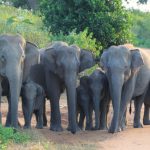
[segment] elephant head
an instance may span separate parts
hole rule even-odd
[[[25,55],[25,47],[26,43],[24,39],[24,38],[19,35],[9,35],[5,34],[7,35],[1,35],[0,38],[0,75],[2,78],[5,77],[7,78],[9,83],[10,89],[10,125],[14,127],[17,127],[18,125],[18,101],[21,87],[22,81],[22,76],[23,66]]]
[[[103,52],[102,56],[101,57],[101,65],[105,71],[109,82],[110,92],[112,98],[113,110],[114,108],[113,118],[111,123],[111,127],[112,131],[109,132],[117,132],[119,121],[118,123],[119,118],[120,104],[122,94],[123,86],[130,78],[137,74],[141,66],[144,64],[142,56],[139,50],[137,49],[130,50],[124,46],[122,45],[118,46],[112,46]]]
[[[74,45],[69,46],[67,43],[61,42],[53,42],[49,47],[42,51],[41,52],[41,64],[43,64],[46,69],[52,72],[58,76],[64,83],[66,88],[67,96],[68,107],[69,119],[69,125],[71,129],[71,132],[74,133],[76,132],[76,81],[78,72],[80,72],[87,68],[92,67],[95,63],[94,57],[90,51],[83,50],[78,47]]]

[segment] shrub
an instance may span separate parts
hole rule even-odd
[[[30,137],[26,134],[22,132],[16,130],[12,128],[5,128],[1,126],[3,125],[0,125],[0,149],[6,149],[9,142],[12,142],[10,141],[17,143],[24,143],[28,141],[29,141]]]
[[[96,50],[99,49],[101,50],[101,46],[99,44],[99,48],[97,44],[96,45],[96,40],[97,39],[93,38],[93,34],[92,33],[88,34],[88,30],[86,28],[83,32],[79,32],[77,35],[76,30],[74,30],[67,35],[64,35],[63,32],[61,32],[58,34],[50,34],[50,40],[53,41],[62,41],[66,42],[71,45],[71,44],[75,44],[81,48],[90,50],[95,54],[97,54]]]
[[[44,31],[43,26],[42,19],[39,17],[35,15],[33,15],[31,11],[20,9],[22,8],[17,9],[17,8],[11,6],[1,5],[0,6],[0,15],[1,13],[0,22],[0,34],[7,33],[18,33],[25,37],[26,39],[27,40],[32,42],[36,44],[40,47],[43,47],[49,42],[48,33],[47,31]]]

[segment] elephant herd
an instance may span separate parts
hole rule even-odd
[[[135,111],[134,120],[134,127],[137,128],[142,127],[140,120],[140,113],[143,102],[145,105],[143,124],[150,125],[149,114],[149,110],[150,102],[149,98],[150,94],[150,87],[149,83],[150,79],[150,51],[139,49],[130,49],[123,45],[110,47],[103,52],[100,58],[96,59],[90,50],[82,49],[75,45],[68,45],[67,43],[59,41],[53,42],[45,48],[39,49],[35,44],[28,42],[20,35],[15,35],[5,34],[0,36],[0,96],[7,96],[8,102],[8,111],[5,126],[11,126],[17,128],[18,126],[18,105],[19,97],[22,96],[22,108],[25,122],[24,124],[24,128],[30,128],[32,115],[34,113],[37,121],[36,128],[42,128],[47,125],[47,121],[45,105],[45,99],[49,99],[51,111],[50,115],[50,130],[55,131],[62,131],[60,110],[59,103],[60,95],[66,90],[68,109],[68,130],[75,134],[79,130],[84,128],[84,120],[86,117],[86,124],[85,129],[90,130],[107,129],[107,117],[110,103],[112,100],[113,112],[113,117],[108,131],[111,133],[115,133],[124,129],[126,125],[126,118],[127,104],[132,100],[134,100]],[[101,68],[100,67],[93,71],[90,75],[80,77],[80,83],[77,87],[78,74],[86,69],[95,65],[96,63],[100,64]],[[0,109],[0,122],[1,120],[1,107]],[[95,120],[93,124],[93,111]]]

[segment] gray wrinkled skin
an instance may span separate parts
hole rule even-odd
[[[109,83],[112,100],[113,107],[114,111],[113,117],[110,128],[109,127],[109,132],[112,133],[120,131],[127,106],[127,105],[131,99],[134,99],[135,104],[135,108],[134,127],[138,128],[141,127],[140,118],[140,112],[142,104],[144,100],[145,92],[148,86],[148,84],[150,80],[150,53],[148,50],[136,49],[131,50],[122,45],[118,46],[112,46],[103,52],[103,53],[101,57],[101,65],[104,69],[106,73]]]
[[[68,107],[68,115],[69,125],[68,129],[73,133],[77,133],[76,132],[78,129],[76,122],[76,90],[76,81],[78,72],[80,72],[87,68],[91,67],[95,64],[95,60],[91,52],[86,50],[83,50],[78,47],[74,45],[69,46],[67,43],[61,42],[55,42],[50,45],[50,46],[46,48],[41,50],[41,65],[40,63],[41,69],[38,69],[40,73],[36,70],[39,67],[33,67],[32,71],[31,69],[31,74],[32,80],[36,82],[36,83],[41,82],[41,77],[42,75],[45,79],[46,96],[50,99],[51,105],[51,124],[50,129],[54,131],[62,131],[61,123],[61,119],[59,105],[59,101],[61,93],[63,92],[64,88],[66,88]],[[40,74],[39,78],[34,74]],[[40,71],[42,69],[44,71]]]

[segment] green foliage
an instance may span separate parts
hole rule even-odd
[[[147,13],[136,10],[132,10],[131,13],[133,19],[132,24],[133,24],[132,27],[132,31],[134,35],[133,42],[133,44],[137,46],[142,47],[150,48],[150,27],[149,29],[150,25],[150,12],[147,12]]]
[[[79,32],[77,35],[76,30],[74,30],[67,35],[64,35],[63,32],[60,32],[60,33],[56,35],[50,34],[50,40],[53,41],[64,41],[68,43],[69,45],[74,44],[75,44],[81,48],[86,49],[93,51],[96,55],[98,55],[96,51],[99,47],[100,50],[101,47],[96,44],[96,40],[97,39],[93,38],[93,34],[92,33],[88,34],[88,30],[86,28],[83,32]]]
[[[12,128],[5,128],[1,126],[3,125],[0,125],[0,149],[6,149],[9,142],[21,143],[25,143],[25,142],[29,141],[30,137],[26,134],[22,132],[16,130]]]
[[[40,47],[44,47],[49,41],[48,34],[45,30],[44,32],[42,20],[39,16],[33,15],[31,11],[20,9],[22,8],[17,9],[14,7],[4,5],[0,5],[0,15],[1,13],[0,22],[0,34],[7,33],[18,33],[25,37],[26,39],[27,40],[32,42],[36,44]]]
[[[129,15],[122,6],[122,4],[121,0],[115,0],[111,1],[105,0],[56,0],[58,1],[52,0],[41,0],[40,3],[40,8],[41,12],[44,17],[43,18],[45,24],[49,31],[53,33],[60,33],[61,30],[64,34],[66,34],[70,33],[74,28],[78,34],[86,28],[88,28],[89,33],[93,33],[93,37],[97,39],[97,41],[101,43],[104,48],[109,46],[113,44],[118,45],[126,42],[129,41],[130,37],[130,20]]]

